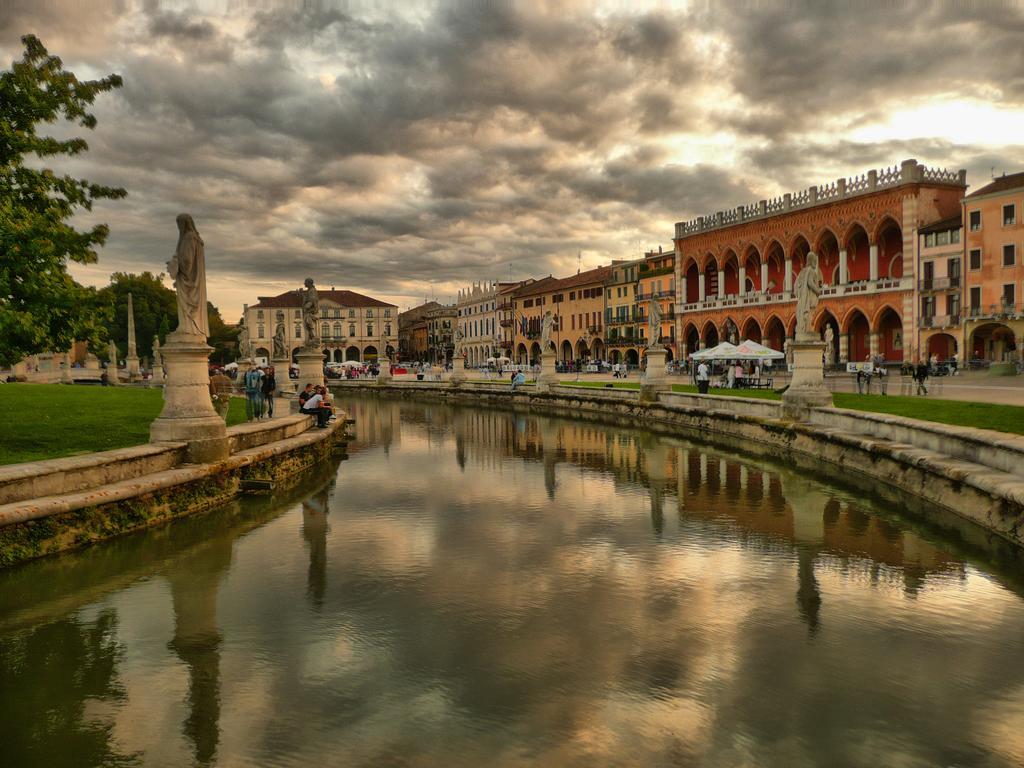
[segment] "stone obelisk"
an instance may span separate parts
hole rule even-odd
[[[178,308],[178,328],[167,336],[161,352],[168,369],[163,392],[164,404],[161,414],[151,425],[150,436],[152,442],[186,442],[189,462],[208,463],[225,459],[230,455],[225,423],[214,408],[210,393],[208,359],[212,348],[206,343],[209,331],[207,310],[204,244],[190,215],[181,213],[177,218],[179,237],[176,253],[168,265],[168,273],[174,281]]]
[[[136,336],[135,329],[132,294],[129,292],[127,303],[127,332],[128,334],[126,362],[126,370],[129,380],[133,382],[140,380],[141,376],[139,359],[137,353]]]

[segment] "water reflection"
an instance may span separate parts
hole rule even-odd
[[[934,533],[861,489],[756,458],[744,458],[684,440],[553,418],[367,399],[346,403],[358,423],[348,462],[308,480],[290,497],[245,500],[227,511],[0,575],[0,694],[5,702],[37,697],[22,718],[2,725],[23,765],[60,764],[60,744],[88,738],[95,765],[131,761],[166,764],[367,765],[1017,765],[1024,762],[1024,615],[1018,566],[980,562],[978,552]],[[98,651],[69,653],[65,670],[101,665],[106,672],[89,687],[62,687],[45,660],[59,657],[69,630]],[[67,714],[52,722],[42,746],[30,724],[52,706]]]

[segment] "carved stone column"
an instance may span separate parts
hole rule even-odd
[[[219,416],[212,403],[209,390],[208,358],[212,348],[208,346],[204,337],[176,331],[168,335],[162,353],[168,368],[163,394],[164,404],[161,414],[151,425],[150,434],[151,442],[186,442],[188,446],[188,461],[194,463],[207,463],[227,459],[229,447],[224,420]]]

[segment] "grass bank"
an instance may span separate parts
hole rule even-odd
[[[1016,434],[1024,434],[1024,407],[994,403],[936,399],[925,397],[862,395],[854,393],[834,393],[834,403],[836,407],[902,416],[952,425],[988,429]]]
[[[0,384],[0,465],[57,458],[148,443],[150,423],[159,415],[162,406],[162,390],[127,387],[113,387],[34,384]],[[245,402],[239,398],[232,398],[227,423],[232,425],[245,421]]]
[[[928,397],[867,395],[851,393],[834,393],[834,403],[836,407],[902,416],[910,418],[959,426],[972,427],[1024,435],[1024,407],[992,403],[936,399]],[[711,388],[708,394],[760,399],[781,400],[781,395],[771,390],[733,390]],[[606,388],[610,383],[613,388],[638,390],[640,385],[638,381],[623,381],[609,382],[591,381],[587,382],[563,381],[562,386],[580,386],[594,388]],[[682,393],[697,393],[697,386],[686,384],[672,384],[672,391]]]

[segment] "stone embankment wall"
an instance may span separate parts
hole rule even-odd
[[[322,461],[344,440],[344,419],[339,418],[324,430],[310,429],[312,417],[296,415],[228,428],[231,454],[227,460],[209,464],[184,464],[185,444],[173,443],[151,444],[69,458],[0,467],[0,567],[46,555],[68,550],[221,505],[240,493],[246,480],[286,485],[292,479]]]
[[[834,473],[854,473],[908,492],[1017,545],[1024,545],[1024,437],[831,407],[814,409],[808,422],[785,420],[779,402],[759,399],[688,394],[660,394],[658,403],[640,403],[637,391],[559,386],[546,393],[526,387],[513,394],[507,385],[410,382],[397,381],[378,386],[372,382],[330,382],[337,391],[352,389],[388,396],[478,404],[621,424],[696,438],[806,466],[831,467]]]

